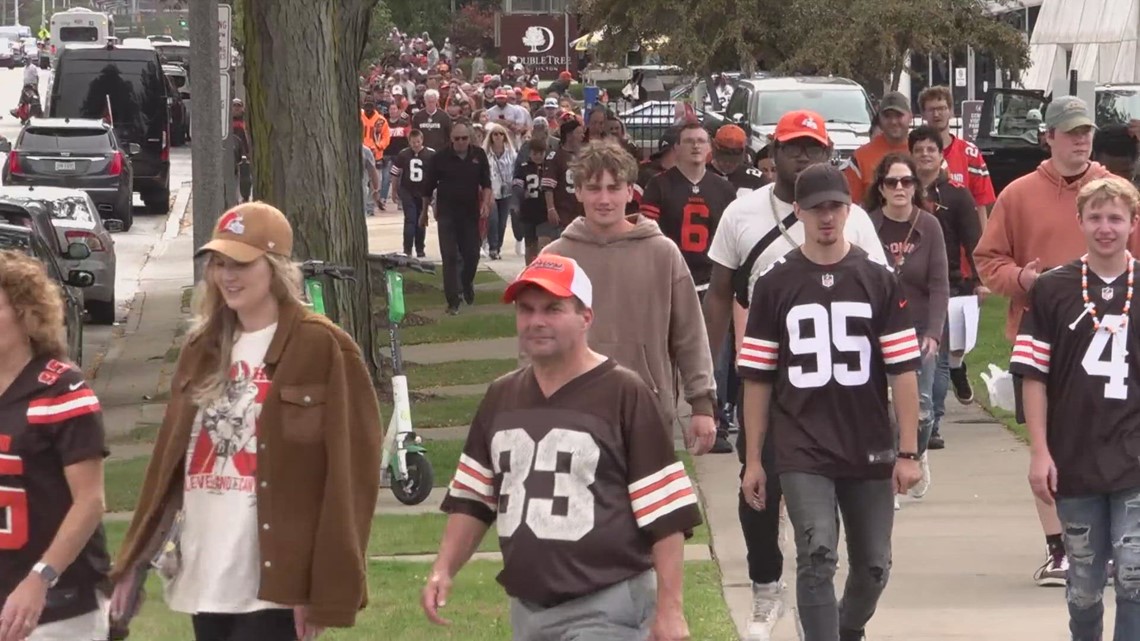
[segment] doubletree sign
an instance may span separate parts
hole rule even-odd
[[[575,54],[568,44],[578,36],[575,17],[562,14],[508,14],[500,16],[499,43],[501,63],[506,65],[509,57],[514,56],[523,64],[537,72],[544,79],[552,79],[563,69],[576,70]]]

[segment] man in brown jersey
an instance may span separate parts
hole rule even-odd
[[[678,641],[690,638],[682,606],[684,532],[701,522],[696,495],[674,448],[654,395],[638,374],[589,348],[586,337],[594,319],[591,281],[572,258],[542,254],[507,288],[503,299],[516,305],[520,345],[530,364],[492,383],[475,416],[441,510],[450,514],[439,553],[422,594],[421,605],[431,622],[447,624],[438,611],[446,605],[454,576],[471,556],[492,523],[496,524],[505,565],[498,578],[511,598],[511,627],[515,641],[570,638],[586,641]]]
[[[540,228],[540,245],[544,238],[557,239],[562,231],[572,222],[583,214],[582,204],[576,198],[574,176],[570,168],[582,145],[584,130],[580,121],[575,118],[563,123],[560,128],[560,143],[558,148],[549,152],[545,161],[542,187],[547,205],[548,222],[551,228],[550,232]]]

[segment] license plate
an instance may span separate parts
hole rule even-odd
[[[61,162],[57,161],[55,164],[55,171],[74,171],[76,167],[76,163],[74,161],[66,162]]]

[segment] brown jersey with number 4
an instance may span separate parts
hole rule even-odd
[[[663,233],[679,247],[697,286],[706,286],[711,279],[712,263],[708,256],[708,250],[720,219],[726,208],[736,197],[736,189],[726,179],[712,171],[706,171],[700,182],[692,183],[676,166],[651,178],[646,187],[641,203],[642,214],[657,221]]]
[[[505,566],[497,578],[510,596],[547,607],[588,595],[652,568],[651,547],[657,539],[696,527],[701,521],[697,499],[687,474],[676,456],[653,394],[636,373],[609,360],[570,381],[548,398],[542,392],[530,366],[505,375],[491,384],[474,418],[456,473],[441,507],[444,512],[469,514],[497,527]]]

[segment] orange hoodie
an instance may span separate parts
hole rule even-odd
[[[1023,266],[1035,259],[1040,259],[1040,272],[1071,262],[1086,253],[1086,244],[1077,222],[1076,198],[1080,188],[1093,180],[1107,176],[1111,172],[1095,161],[1080,180],[1070,184],[1059,174],[1050,160],[1044,160],[1034,172],[1013,181],[1000,193],[974,253],[975,262],[982,282],[993,291],[1010,299],[1005,330],[1006,338],[1013,342],[1027,304],[1026,293],[1018,283],[1018,276]],[[1132,252],[1137,255],[1140,236],[1134,233],[1129,243]]]
[[[377,110],[370,119],[361,109],[361,120],[363,131],[363,144],[371,150],[378,161],[382,158],[384,151],[390,143],[390,127],[386,119]]]

